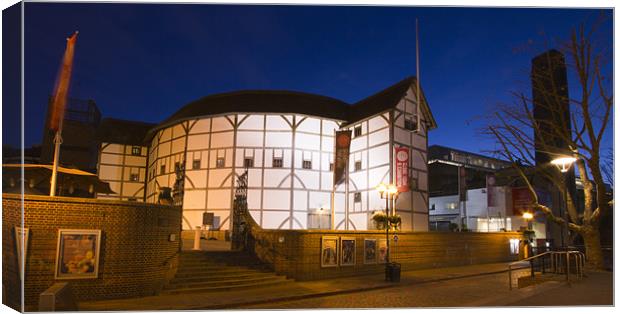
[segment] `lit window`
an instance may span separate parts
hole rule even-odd
[[[135,182],[139,181],[139,175],[136,173],[130,173],[129,180]]]
[[[162,164],[160,167],[160,175],[161,175],[165,174],[166,170],[166,168],[165,164]]]
[[[456,209],[458,207],[457,203],[453,202],[449,203],[446,203],[446,209]]]
[[[141,154],[141,147],[139,146],[133,146],[132,149],[132,155],[136,156],[140,156]]]
[[[216,168],[224,168],[225,164],[225,158],[223,157],[218,157],[216,161]]]
[[[355,161],[354,167],[355,171],[360,171],[362,168],[362,162],[360,161]]]
[[[275,168],[282,168],[283,166],[283,161],[282,157],[274,157],[273,160],[272,166]]]
[[[201,160],[199,159],[195,159],[197,160],[193,160],[192,167],[194,169],[200,169],[201,164]]]
[[[354,193],[354,202],[357,203],[361,202],[361,192],[358,192]]]
[[[303,160],[302,164],[302,168],[305,169],[312,169],[312,161],[308,160]]]
[[[362,127],[360,126],[356,126],[354,129],[354,137],[358,137],[362,135]]]
[[[250,157],[245,157],[244,162],[244,168],[250,168],[254,167],[254,159]]]

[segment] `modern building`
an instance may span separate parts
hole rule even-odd
[[[500,172],[510,167],[510,163],[503,160],[438,145],[429,146],[429,225],[430,230],[445,231],[466,228],[472,231],[481,232],[512,231],[527,227],[527,223],[519,212],[514,210],[514,202],[513,193],[519,193],[519,187],[515,188]],[[534,221],[533,226],[538,238],[546,238],[544,223]],[[489,180],[496,181],[492,184]]]
[[[385,210],[385,202],[374,188],[381,183],[394,182],[396,174],[394,148],[405,148],[408,153],[407,172],[409,190],[401,193],[396,201],[396,211],[402,218],[403,230],[428,231],[428,193],[427,132],[437,126],[422,92],[419,108],[416,101],[416,79],[411,77],[354,104],[323,96],[292,91],[240,91],[208,96],[187,104],[167,119],[149,130],[144,142],[116,140],[109,136],[102,144],[99,160],[99,175],[102,180],[115,183],[113,188],[122,199],[140,198],[141,192],[137,186],[145,180],[144,202],[158,203],[159,193],[165,188],[172,188],[177,178],[176,169],[184,169],[183,230],[189,230],[202,225],[203,213],[213,213],[220,224],[214,227],[224,230],[230,228],[236,178],[248,170],[248,208],[253,217],[264,229],[294,229],[331,228],[331,216],[333,206],[335,228],[343,230],[361,230],[374,229],[370,217],[376,210]],[[338,130],[352,131],[347,180],[333,189],[334,137]],[[125,186],[129,184],[133,185],[126,194]],[[330,219],[316,219],[319,215]]]

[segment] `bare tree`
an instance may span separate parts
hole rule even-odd
[[[613,107],[613,81],[604,74],[610,72],[609,54],[605,46],[598,46],[599,41],[593,40],[597,30],[596,25],[587,31],[583,24],[577,29],[573,29],[569,41],[560,47],[566,58],[568,71],[576,77],[579,84],[578,91],[568,99],[558,90],[563,87],[555,79],[553,66],[548,67],[547,71],[532,73],[533,93],[538,93],[546,100],[537,106],[543,105],[549,114],[548,119],[535,118],[533,98],[524,93],[513,93],[515,101],[513,104],[500,106],[493,112],[483,133],[493,138],[498,144],[496,154],[511,161],[517,174],[529,189],[533,199],[533,208],[546,214],[551,221],[564,225],[582,236],[585,244],[588,263],[597,268],[603,268],[603,260],[600,241],[599,223],[601,215],[612,208],[604,180],[610,156],[601,153],[606,131],[610,123]],[[560,191],[565,192],[567,187],[564,177],[554,165],[536,163],[536,150],[554,155],[567,154],[575,158],[574,164],[583,184],[584,197],[583,212],[579,212],[571,193],[563,193],[567,206],[568,218],[555,215],[551,208],[541,203],[534,187],[543,180]],[[566,102],[570,109],[566,110]]]

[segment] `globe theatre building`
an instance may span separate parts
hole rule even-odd
[[[248,168],[248,208],[255,221],[267,229],[329,229],[333,204],[335,230],[363,230],[374,229],[370,218],[373,212],[385,209],[386,204],[375,188],[378,184],[393,182],[395,178],[394,147],[405,147],[409,153],[408,169],[409,191],[400,194],[396,202],[396,212],[402,217],[402,230],[428,231],[427,132],[437,126],[422,93],[420,108],[416,102],[416,78],[410,77],[356,103],[350,104],[329,97],[290,91],[241,91],[207,96],[188,104],[158,125],[147,127],[144,139],[131,141],[110,137],[101,139],[98,168],[100,178],[109,182],[116,194],[98,196],[98,198],[111,198],[156,203],[161,189],[174,186],[176,178],[175,169],[185,165],[185,177],[183,199],[183,230],[189,230],[201,225],[203,213],[214,213],[216,229],[230,229],[236,180]],[[348,181],[333,188],[334,138],[337,130],[352,130],[348,170]]]

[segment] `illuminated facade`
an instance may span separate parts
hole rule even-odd
[[[408,78],[353,105],[332,98],[304,93],[281,91],[242,91],[208,96],[186,105],[165,121],[149,130],[145,138],[145,176],[138,175],[138,182],[144,185],[144,201],[154,203],[158,201],[159,191],[164,187],[172,187],[176,179],[175,170],[185,164],[185,176],[183,206],[183,230],[189,230],[201,225],[203,212],[214,213],[217,223],[216,228],[229,229],[234,195],[235,178],[248,168],[248,207],[254,219],[265,229],[330,229],[332,199],[334,146],[334,135],[337,130],[352,130],[352,139],[350,148],[348,184],[339,184],[334,193],[334,220],[336,229],[353,230],[375,229],[369,220],[374,210],[385,210],[385,202],[374,188],[380,183],[394,181],[395,172],[393,147],[409,147],[409,191],[401,193],[396,202],[397,213],[402,217],[403,230],[428,231],[427,131],[437,126],[422,94],[422,108],[417,108],[415,78]],[[113,173],[100,167],[100,176],[104,181],[120,176],[120,172]],[[99,155],[103,156],[108,152],[104,148]],[[114,162],[123,163],[121,158]]]

